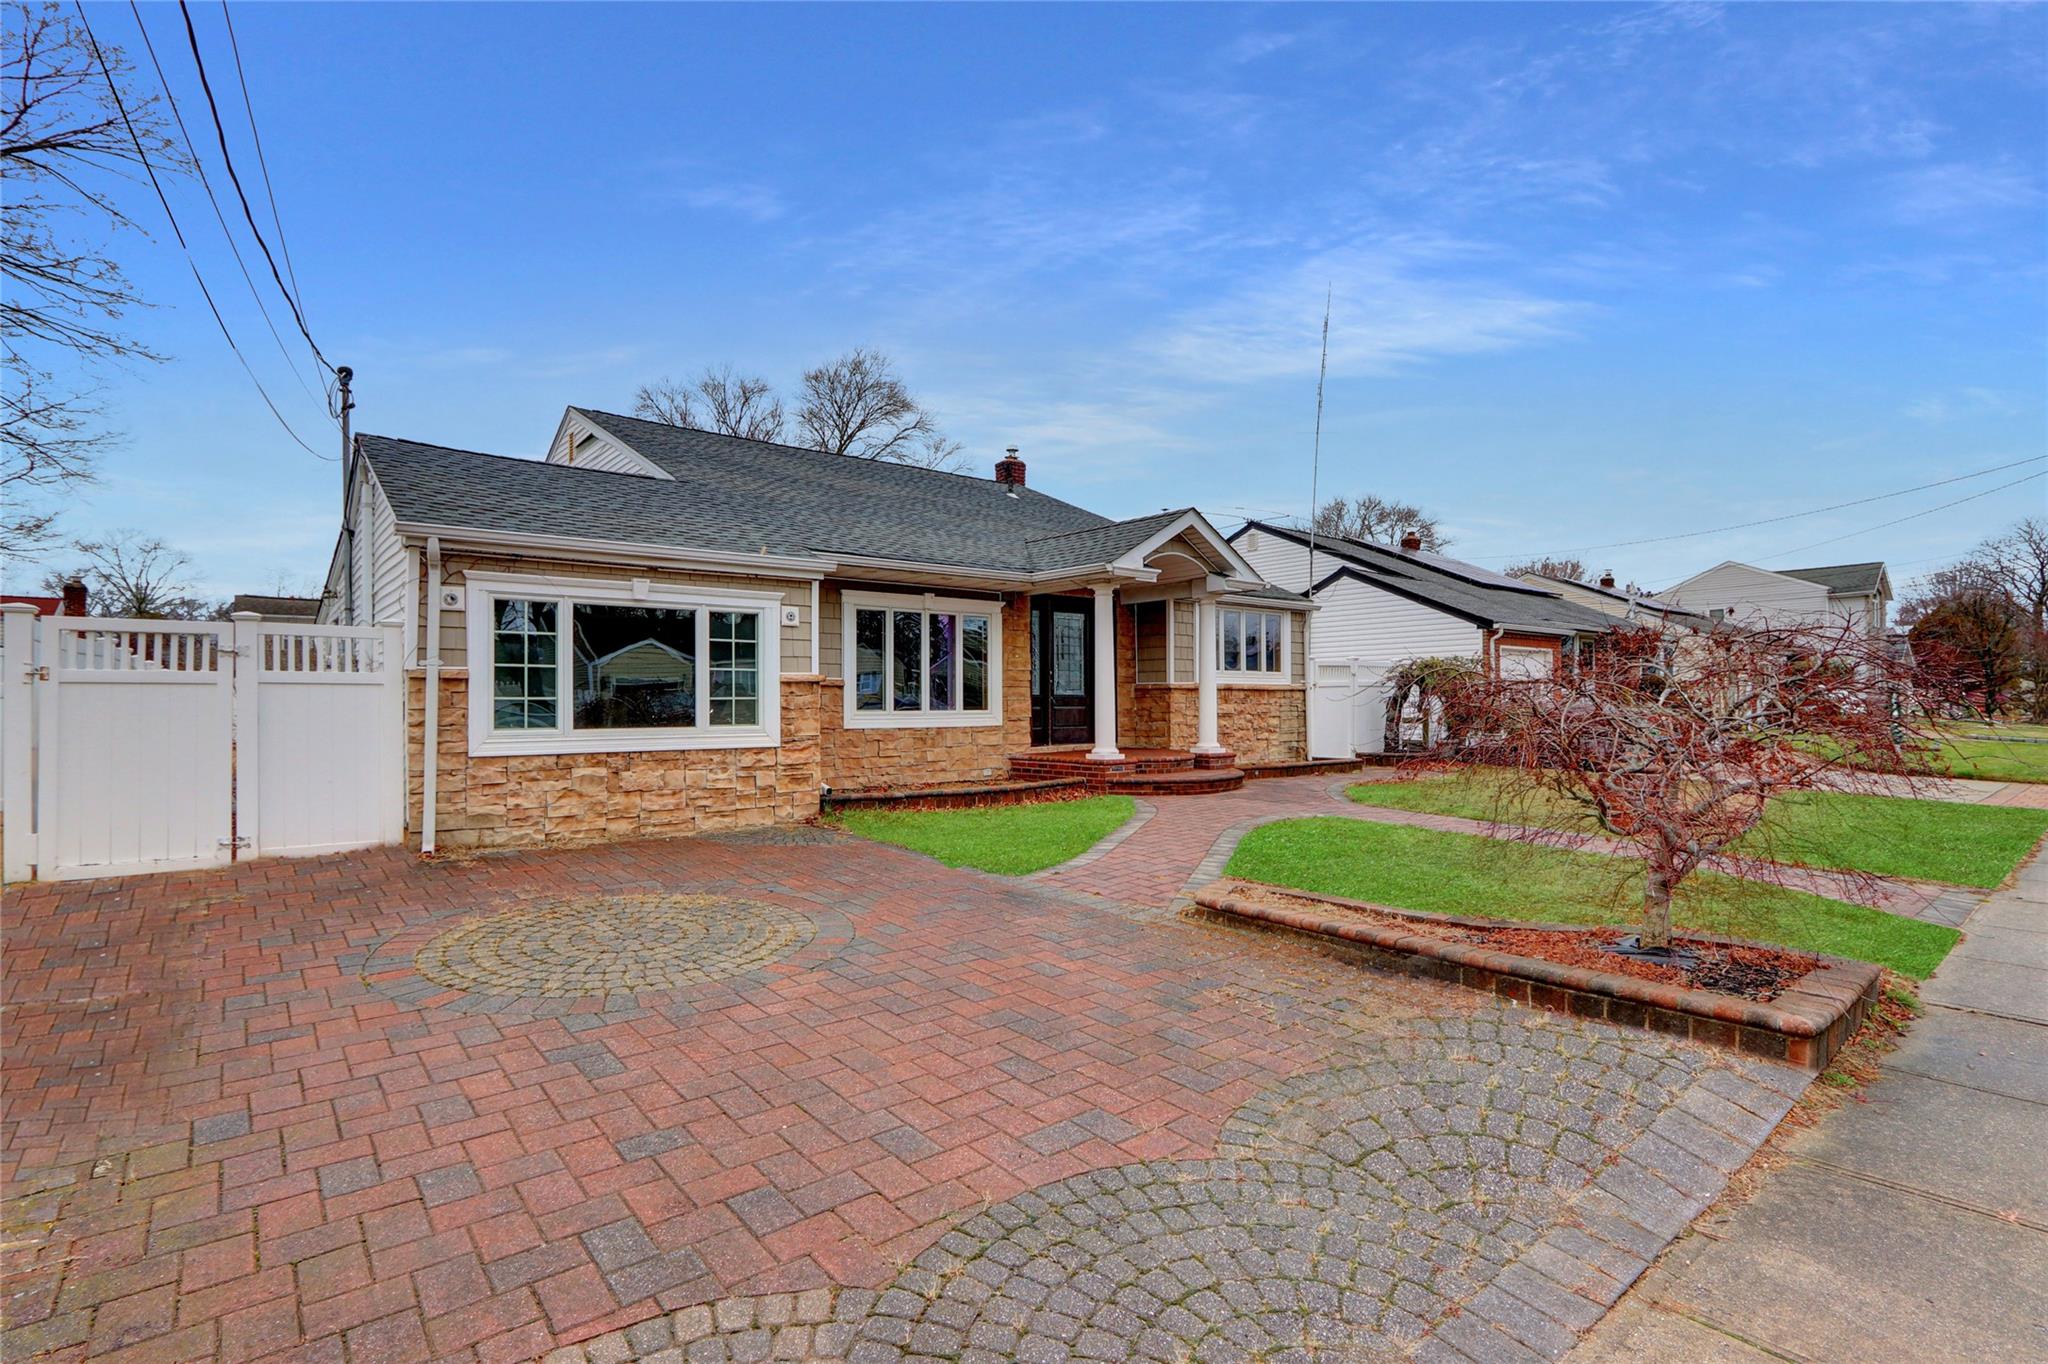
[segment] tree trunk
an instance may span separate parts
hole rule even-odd
[[[1674,879],[1668,860],[1663,855],[1653,855],[1646,864],[1643,910],[1638,939],[1641,946],[1648,948],[1666,948],[1671,945],[1672,911],[1671,907]]]

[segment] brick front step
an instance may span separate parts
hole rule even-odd
[[[1335,774],[1361,771],[1365,764],[1358,758],[1346,759],[1316,759],[1240,764],[1246,778],[1254,780],[1326,773]]]
[[[1089,758],[1087,748],[1034,750],[1010,756],[1008,762],[1012,775],[1021,779],[1063,776],[1086,776],[1092,780],[1106,773],[1117,774],[1186,771],[1199,766],[1197,756],[1186,751],[1163,749],[1127,749],[1116,761],[1099,761]]]
[[[1503,952],[1477,944],[1452,941],[1336,913],[1323,914],[1254,902],[1236,894],[1237,884],[1222,879],[1198,890],[1192,898],[1200,909],[1214,915],[1337,943],[1375,966],[1471,987],[1553,1012],[1656,1031],[1820,1071],[1863,1022],[1877,1001],[1882,972],[1874,964],[1822,955],[1815,970],[1791,983],[1770,1003]],[[1289,897],[1383,915],[1464,925],[1581,931],[1585,926],[1514,922],[1431,914],[1287,889]],[[1706,941],[1738,942],[1718,935],[1693,934]]]
[[[1235,790],[1244,784],[1246,773],[1234,768],[1205,768],[1183,771],[1121,774],[1108,776],[1104,789],[1119,794],[1163,796],[1207,794]]]
[[[1061,777],[1048,779],[1003,781],[897,789],[869,789],[829,791],[821,799],[821,810],[826,813],[865,809],[925,809],[968,808],[1061,799],[1086,794],[1088,784],[1079,777]]]

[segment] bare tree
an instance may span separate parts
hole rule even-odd
[[[155,96],[140,96],[130,80],[132,68],[118,48],[93,44],[80,20],[57,4],[7,0],[7,50],[0,68],[0,173],[8,183],[0,215],[0,343],[6,376],[0,399],[0,549],[16,553],[48,543],[59,508],[49,499],[93,477],[97,453],[111,437],[102,424],[89,371],[99,362],[161,359],[119,326],[128,310],[144,302],[94,231],[138,227],[113,197],[113,182],[138,173],[145,154],[159,175],[182,171],[189,163],[170,138]]]
[[[155,537],[145,537],[135,530],[116,531],[100,540],[78,540],[71,546],[86,561],[72,572],[50,573],[43,584],[46,591],[59,594],[63,580],[75,577],[87,583],[95,615],[147,619],[200,619],[218,615],[218,605],[194,594],[189,581],[191,566],[188,556]]]
[[[1503,570],[1506,576],[1517,578],[1532,575],[1564,579],[1577,582],[1590,582],[1590,577],[1583,562],[1574,557],[1542,557],[1513,565]]]
[[[1790,793],[1841,789],[1872,767],[1910,775],[1893,778],[1910,790],[1932,750],[1932,738],[1913,729],[1921,708],[1911,668],[1881,641],[1846,623],[1829,627],[1725,629],[1705,634],[1658,626],[1616,628],[1582,666],[1545,679],[1476,675],[1446,703],[1463,758],[1503,770],[1501,800],[1521,838],[1570,842],[1582,837],[1586,823],[1633,846],[1645,871],[1639,940],[1646,949],[1668,949],[1672,934],[1672,897],[1687,877],[1734,850],[1744,856],[1747,876],[1790,881],[1796,875],[1773,856],[1764,813],[1771,799]],[[1843,875],[1845,892],[1875,898],[1878,880]]]
[[[1929,668],[1953,670],[1967,663],[1988,708],[2008,684],[2023,679],[2021,693],[2032,718],[2048,720],[2048,519],[2025,518],[2003,533],[1981,542],[1966,558],[1924,576],[1916,589],[1899,602],[1898,622],[1909,629],[1916,653]]]
[[[695,388],[665,377],[652,383],[643,385],[636,390],[633,415],[654,422],[693,429],[706,429]]]
[[[1420,537],[1423,549],[1435,551],[1447,547],[1451,542],[1443,533],[1438,519],[1414,505],[1367,494],[1354,499],[1335,497],[1328,499],[1315,511],[1314,528],[1320,534],[1355,539],[1383,545],[1396,545],[1404,533],[1412,532]]]
[[[781,441],[786,420],[782,406],[766,379],[736,373],[730,364],[705,370],[693,384],[684,386],[666,378],[638,389],[634,414],[654,421],[762,441]]]
[[[960,446],[942,435],[933,413],[913,398],[886,355],[866,348],[856,348],[832,362],[805,372],[795,420],[802,443],[819,450],[861,458],[896,461],[929,468],[950,469],[959,466]]]

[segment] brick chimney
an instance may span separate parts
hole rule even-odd
[[[997,483],[1009,487],[1022,488],[1026,486],[1026,464],[1018,456],[1018,447],[1007,447],[1005,458],[997,461],[994,467],[994,476]]]
[[[1412,528],[1403,531],[1400,541],[1400,548],[1403,552],[1412,553],[1420,552],[1423,547],[1422,539],[1418,531]]]
[[[72,577],[63,583],[61,591],[61,605],[59,615],[81,617],[89,615],[88,591],[86,586],[78,577]]]
[[[1605,589],[1614,589],[1616,585],[1616,579],[1611,569],[1602,574],[1597,585]]]

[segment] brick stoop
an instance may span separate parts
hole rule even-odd
[[[1346,759],[1311,759],[1241,764],[1246,779],[1256,780],[1326,773],[1337,774],[1361,771],[1365,764],[1360,758]]]
[[[1206,794],[1235,790],[1244,784],[1247,774],[1235,768],[1206,768],[1174,771],[1110,775],[1103,789],[1116,794],[1167,796]]]
[[[1118,761],[1091,760],[1085,748],[1035,749],[1008,758],[1011,776],[1017,780],[1073,779],[1084,782],[1090,791],[1140,795],[1203,794],[1237,789],[1245,779],[1230,753],[1200,754],[1174,749],[1125,749]]]

